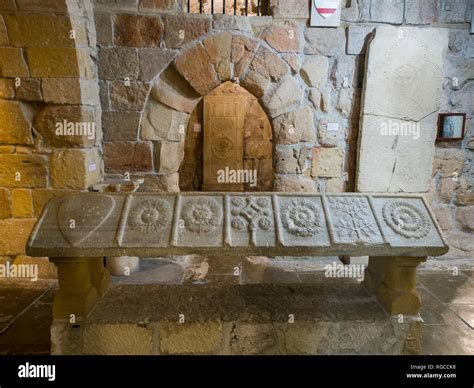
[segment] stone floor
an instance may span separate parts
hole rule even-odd
[[[457,275],[451,263],[431,261],[419,270],[418,285],[423,301],[421,320],[416,317],[404,317],[404,322],[388,317],[371,295],[353,279],[329,279],[324,276],[323,267],[335,259],[315,261],[310,259],[288,260],[281,258],[270,263],[264,258],[232,262],[222,266],[210,266],[207,260],[187,257],[163,262],[152,260],[142,260],[140,271],[127,278],[114,278],[112,288],[88,320],[92,324],[84,330],[84,353],[93,354],[105,351],[97,348],[98,339],[106,337],[111,325],[128,325],[127,334],[134,326],[144,330],[133,331],[132,342],[113,345],[114,337],[104,347],[114,353],[121,353],[125,345],[132,352],[150,354],[194,353],[180,343],[176,343],[176,332],[181,341],[188,335],[198,344],[197,354],[206,349],[213,354],[355,354],[474,354],[474,272],[465,261],[459,262]],[[0,354],[49,354],[50,348],[51,303],[56,286],[55,281],[21,282],[1,281],[0,287]],[[196,333],[179,332],[185,327],[177,322],[182,313],[189,325],[196,324],[200,330],[205,332],[205,339],[195,339]],[[227,339],[225,344],[213,347],[209,345],[213,331],[217,330],[216,341],[222,336]],[[139,347],[141,340],[151,345],[149,350]],[[287,323],[290,315],[294,316],[296,323]],[[160,337],[159,345],[150,344]],[[154,331],[153,327],[158,321],[160,327]],[[246,341],[238,341],[245,336]]]

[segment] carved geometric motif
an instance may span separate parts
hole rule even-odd
[[[282,206],[281,211],[282,223],[286,230],[291,234],[300,237],[311,237],[321,232],[322,228],[322,216],[317,206],[313,203],[304,199],[299,199],[301,200],[294,199]]]
[[[431,230],[431,223],[423,213],[415,206],[407,202],[399,201],[391,201],[386,204],[383,209],[383,217],[388,226],[397,234],[407,238],[420,239],[426,237]]]
[[[215,230],[222,222],[223,215],[221,206],[217,204],[217,202],[211,198],[199,198],[188,202],[182,209],[182,216],[186,229],[194,233],[203,234],[209,233]]]
[[[159,232],[168,227],[171,220],[171,208],[168,202],[160,199],[152,200],[154,199],[146,199],[141,200],[137,200],[130,212],[128,218],[128,225],[130,226],[131,230],[147,234]]]

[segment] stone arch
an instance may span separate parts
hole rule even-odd
[[[279,116],[289,114],[302,107],[306,92],[304,82],[294,75],[294,66],[290,66],[290,62],[263,41],[241,34],[225,32],[206,36],[183,50],[165,66],[152,83],[139,134],[142,140],[156,141],[156,170],[158,174],[170,176],[175,188],[178,174],[184,155],[184,141],[190,115],[199,113],[195,109],[201,102],[202,98],[227,81],[236,81],[253,96],[270,120],[274,122],[271,132],[274,139],[280,137],[275,129],[276,121],[279,129],[293,126],[286,122],[293,121],[296,132],[308,131],[308,128],[297,128],[298,116],[283,123],[275,119]]]

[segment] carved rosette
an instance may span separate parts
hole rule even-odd
[[[182,213],[185,226],[189,231],[200,234],[206,234],[215,230],[222,222],[222,210],[215,200],[208,198],[204,199],[196,199],[189,202],[183,207]]]
[[[281,213],[282,221],[284,228],[291,234],[300,237],[311,237],[319,233],[322,229],[322,217],[320,212],[316,205],[306,200],[297,200],[295,199],[282,206]]]
[[[426,237],[431,230],[431,223],[423,213],[415,206],[407,202],[399,201],[391,201],[386,204],[383,209],[383,217],[388,226],[396,233],[407,238],[420,239]]]
[[[163,200],[157,199],[159,200],[146,200],[138,201],[130,211],[128,219],[128,224],[132,230],[149,234],[150,233],[156,233],[166,228],[169,224],[171,217],[171,209],[169,203]]]

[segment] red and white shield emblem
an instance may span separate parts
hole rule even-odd
[[[312,0],[314,1],[314,5],[317,11],[322,17],[326,19],[330,17],[335,14],[339,6],[340,2],[340,0]]]

